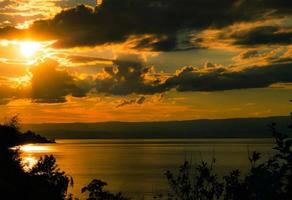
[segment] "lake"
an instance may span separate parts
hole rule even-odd
[[[107,189],[115,192],[122,191],[125,195],[139,199],[151,199],[156,194],[165,192],[167,188],[167,182],[164,173],[167,170],[176,170],[186,159],[192,163],[197,163],[202,160],[211,162],[212,158],[216,157],[216,170],[219,174],[223,174],[235,168],[246,169],[250,166],[248,160],[248,154],[254,150],[262,152],[264,156],[269,156],[273,145],[271,139],[143,139],[106,139],[108,140],[95,139],[81,140],[73,139],[71,140],[57,140],[55,144],[43,144],[25,145],[21,147],[23,161],[29,167],[34,164],[39,157],[45,154],[53,154],[57,159],[57,163],[61,169],[74,178],[74,187],[70,189],[71,193],[80,198],[82,198],[80,191],[82,187],[95,178],[100,179],[108,183]]]

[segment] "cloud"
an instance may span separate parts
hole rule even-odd
[[[137,104],[140,105],[144,103],[146,99],[146,97],[142,96],[136,99],[127,100],[123,100],[121,103],[116,106],[116,108],[122,107],[133,104]]]
[[[105,0],[100,6],[95,9],[82,5],[62,11],[56,15],[52,19],[35,21],[31,27],[27,30],[18,30],[6,27],[0,30],[0,36],[3,38],[27,37],[31,37],[41,39],[52,39],[57,40],[55,47],[67,48],[81,46],[91,46],[124,42],[133,36],[141,36],[141,41],[138,40],[135,48],[146,48],[157,51],[164,51],[179,50],[181,45],[187,45],[182,49],[195,48],[201,48],[199,44],[194,41],[190,42],[190,35],[209,28],[220,28],[241,22],[250,22],[265,19],[291,16],[292,10],[292,4],[288,1],[269,0],[265,1],[255,0],[256,1],[243,0],[207,0],[203,1],[199,0],[171,0],[167,1],[157,0],[139,1],[141,0],[126,0],[122,1],[110,0]],[[287,34],[279,34],[273,28],[269,33],[274,35],[275,39],[283,43],[283,39],[278,38],[290,36]],[[250,41],[241,41],[242,44],[254,42],[252,37]],[[145,35],[151,36],[145,39]],[[255,39],[261,43],[265,42]]]
[[[271,64],[264,66],[252,66],[248,68],[243,69],[239,71],[233,71],[227,68],[222,68],[222,67],[203,70],[192,67],[185,67],[178,71],[176,75],[166,80],[164,84],[165,88],[174,88],[178,91],[220,91],[238,89],[261,88],[269,87],[273,84],[278,83],[288,83],[292,82],[292,63],[286,63],[282,64]]]
[[[72,55],[70,55],[66,56],[68,57],[70,61],[77,63],[83,63],[98,62],[103,63],[112,64],[112,61],[114,60],[110,59],[101,58],[89,56]]]
[[[223,66],[207,62],[203,67],[196,67],[192,66],[182,67],[173,74],[165,74],[161,72],[156,72],[153,67],[146,66],[142,58],[136,55],[121,55],[116,60],[112,60],[113,65],[108,67],[104,67],[102,72],[98,72],[91,76],[84,77],[79,75],[60,65],[55,60],[47,60],[35,66],[31,66],[29,70],[30,83],[26,86],[17,86],[4,85],[5,80],[0,80],[0,100],[1,104],[7,103],[11,100],[25,98],[30,99],[36,103],[61,103],[66,102],[66,97],[71,96],[79,98],[91,95],[125,96],[134,95],[138,95],[139,98],[135,99],[126,100],[120,103],[117,107],[133,104],[143,104],[146,100],[144,95],[158,95],[173,90],[180,92],[186,92],[190,91],[195,92],[201,91],[205,92],[270,87],[278,84],[288,84],[292,83],[292,74],[291,49],[284,50],[280,48],[269,52],[247,51],[239,55],[241,60],[252,60],[242,65]],[[257,58],[262,62],[256,62]]]
[[[65,71],[61,71],[56,69],[58,67],[58,63],[52,60],[47,60],[37,66],[31,70],[32,75],[31,84],[31,94],[30,98],[35,102],[40,103],[59,103],[66,102],[66,96],[71,95],[75,97],[85,97],[87,92],[91,89],[90,83],[86,80],[75,80],[69,73]]]
[[[0,105],[8,103],[10,99],[11,99],[16,95],[16,91],[15,89],[10,87],[6,85],[0,85]]]
[[[19,87],[13,87],[9,85],[5,84],[0,84],[0,105],[4,105],[8,103],[13,100],[23,98],[27,98],[28,96],[28,92],[27,88]]]
[[[163,92],[164,88],[160,88],[160,79],[155,77],[155,73],[152,68],[146,67],[143,62],[139,57],[135,56],[123,56],[118,58],[114,62],[114,66],[104,68],[103,72],[100,77],[96,79],[96,92],[114,95],[144,94],[150,94],[159,93]]]
[[[249,46],[260,45],[271,45],[275,44],[282,45],[287,45],[292,44],[292,29],[287,29],[287,30],[280,28],[282,27],[274,26],[260,26],[244,31],[235,31],[237,32],[231,34],[229,38],[235,39],[234,44],[239,45],[245,45]]]
[[[256,50],[247,50],[249,51],[245,51],[239,54],[240,55],[236,57],[241,60],[242,60],[251,58],[259,56],[259,52]]]
[[[0,2],[0,24],[4,24],[5,21],[12,25],[12,26],[25,27],[27,28],[27,26],[22,26],[28,23],[28,24],[36,20],[47,18],[51,17],[61,10],[60,6],[56,6],[57,0],[52,1],[46,0],[41,1],[39,0],[3,0],[1,1]]]
[[[111,95],[119,95],[144,94],[142,95],[161,93],[173,90],[180,92],[193,91],[219,91],[239,89],[262,88],[269,87],[274,84],[281,83],[292,83],[292,63],[283,55],[276,59],[274,56],[280,53],[277,51],[270,53],[269,52],[260,54],[260,52],[248,51],[239,56],[247,58],[260,57],[263,64],[257,65],[250,64],[247,66],[235,66],[223,67],[223,66],[210,63],[206,63],[204,68],[190,66],[181,68],[174,74],[167,77],[160,73],[156,73],[153,69],[145,66],[141,60],[135,60],[129,61],[128,57],[119,58],[115,61],[114,60],[115,66],[104,68],[103,76],[96,79],[96,92]],[[271,55],[273,55],[273,62],[270,62]],[[281,61],[285,58],[286,62]],[[125,103],[133,103],[133,101]]]

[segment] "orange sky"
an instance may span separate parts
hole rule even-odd
[[[175,1],[171,1],[164,5],[150,1],[144,5],[145,11],[139,5],[126,4],[127,0],[116,3],[112,0],[99,1],[98,7],[94,8],[96,1],[87,0],[83,1],[70,0],[62,1],[31,1],[11,1],[1,0],[0,6],[0,107],[2,118],[18,114],[24,123],[61,122],[130,121],[186,120],[191,119],[214,118],[257,117],[283,115],[288,115],[292,108],[291,100],[292,66],[292,50],[291,41],[292,35],[291,14],[282,4],[276,1],[270,5],[254,4],[248,17],[240,10],[246,6],[244,1],[237,1],[233,4],[223,1],[221,7],[215,8],[199,4],[195,1],[187,7],[177,6]],[[202,10],[194,17],[192,10],[198,7]],[[168,21],[167,12],[176,13]],[[217,14],[225,16],[225,20],[219,21]],[[258,13],[270,13],[260,17]],[[75,6],[83,2],[86,6]]]

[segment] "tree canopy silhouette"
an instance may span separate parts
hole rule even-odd
[[[129,198],[122,196],[122,193],[120,192],[116,194],[104,190],[104,186],[108,185],[106,184],[108,183],[101,181],[103,180],[94,179],[86,186],[81,189],[82,193],[88,192],[88,196],[87,200],[129,200]]]
[[[6,147],[10,147],[24,144],[29,143],[53,143],[54,141],[48,139],[29,130],[25,132],[24,133],[20,131],[20,121],[17,115],[15,115],[8,119],[6,119],[4,123],[0,124],[0,145]]]
[[[261,153],[255,151],[250,155],[249,159],[251,166],[247,173],[244,175],[237,169],[233,170],[221,179],[219,177],[214,171],[215,158],[210,165],[203,161],[193,168],[187,161],[182,165],[177,173],[167,171],[166,175],[169,185],[169,191],[166,196],[160,195],[154,198],[173,200],[213,200],[217,199],[232,200],[291,200],[292,196],[292,139],[286,135],[276,130],[276,123],[272,123],[269,127],[275,141],[275,145],[273,148],[273,154],[266,160],[261,161]],[[288,126],[292,130],[292,124]]]
[[[69,184],[72,182],[71,178],[58,168],[55,158],[52,156],[45,156],[41,158],[33,168],[26,171],[21,161],[19,149],[10,148],[24,143],[47,142],[52,142],[30,131],[21,134],[18,117],[16,116],[0,125],[0,191],[1,197],[6,197],[12,200],[16,199],[31,200],[62,200],[66,197]]]

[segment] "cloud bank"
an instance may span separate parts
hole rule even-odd
[[[288,83],[292,83],[292,63],[289,55],[285,54],[277,59],[265,55],[258,52],[250,51],[240,55],[242,59],[252,59],[255,57],[265,56],[267,63],[262,65],[251,65],[243,67],[237,66],[231,66],[225,67],[209,63],[202,67],[195,67],[193,66],[183,67],[172,74],[164,75],[166,74],[156,72],[153,67],[148,67],[138,56],[122,56],[113,61],[113,65],[109,67],[104,67],[102,72],[97,73],[95,77],[88,77],[82,78],[75,76],[64,70],[60,70],[60,66],[56,61],[48,60],[37,65],[30,69],[31,79],[29,87],[12,88],[4,85],[0,85],[0,98],[2,102],[6,102],[10,99],[21,98],[29,98],[36,103],[61,103],[66,101],[66,96],[81,97],[85,97],[91,94],[99,94],[115,96],[140,95],[145,95],[160,94],[172,90],[183,92],[191,91],[196,92],[205,92],[257,88],[264,88],[269,87],[275,84]],[[132,104],[141,104],[146,100],[140,98],[139,100],[125,101],[120,106]]]
[[[93,46],[114,43],[119,43],[124,42],[134,37],[137,39],[136,44],[134,48],[142,49],[144,48],[156,51],[169,51],[186,49],[201,48],[201,39],[195,40],[190,40],[190,36],[204,30],[223,28],[237,23],[248,22],[255,22],[263,20],[287,18],[291,17],[292,9],[292,2],[285,0],[256,0],[252,1],[248,0],[207,0],[203,1],[199,0],[171,0],[167,1],[157,0],[150,0],[146,1],[136,0],[125,0],[121,1],[111,0],[105,0],[100,6],[93,8],[87,6],[81,5],[74,8],[66,9],[55,15],[52,19],[36,20],[29,29],[22,30],[12,27],[5,27],[0,30],[0,37],[8,39],[19,37],[24,38],[30,37],[47,40],[49,39],[56,40],[55,47],[66,48],[85,46]],[[282,32],[276,27],[259,27],[244,33],[240,33],[230,36],[238,40],[235,44],[245,45],[250,44],[291,43],[291,31],[287,32]],[[274,38],[268,40],[270,36]]]

